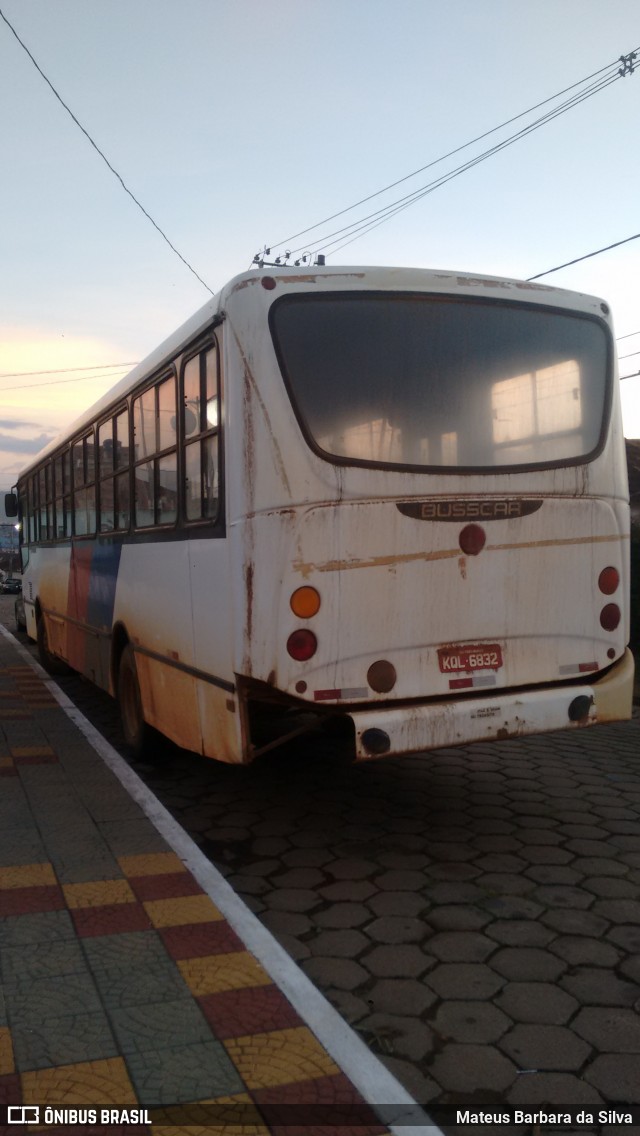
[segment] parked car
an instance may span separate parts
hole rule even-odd
[[[0,585],[1,593],[8,594],[20,594],[22,590],[22,582],[21,577],[13,576],[14,577],[5,576]]]
[[[17,629],[21,631],[26,631],[26,622],[24,600],[22,593],[16,597],[14,608],[14,615]]]

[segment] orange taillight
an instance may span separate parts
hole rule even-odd
[[[296,616],[307,619],[312,617],[318,612],[321,603],[320,596],[316,589],[310,586],[302,586],[292,593],[290,600],[290,607]]]

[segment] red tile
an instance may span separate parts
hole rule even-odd
[[[133,877],[128,880],[129,884],[136,896],[141,902],[167,898],[174,898],[201,893],[203,890],[189,872],[180,872]]]
[[[71,913],[78,937],[90,937],[150,929],[152,925],[143,907],[139,904],[115,904],[75,909]]]
[[[245,950],[245,946],[226,921],[216,921],[200,924],[191,924],[160,929],[159,933],[170,956],[175,959],[186,959]],[[129,884],[133,886],[133,880],[129,879]]]
[[[17,768],[13,767],[4,767],[0,768],[0,777],[5,777],[18,776]]]
[[[20,1104],[22,1099],[19,1074],[8,1074],[0,1077],[0,1105]]]
[[[304,1024],[299,1016],[278,988],[271,985],[265,986],[244,988],[203,996],[197,1000],[211,1028],[219,1039],[233,1038],[300,1026]]]
[[[7,916],[27,914],[64,909],[66,906],[63,893],[57,885],[44,885],[40,886],[17,888],[12,888],[0,890],[0,916]]]

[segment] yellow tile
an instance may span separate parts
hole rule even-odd
[[[0,1075],[13,1073],[15,1069],[12,1044],[11,1034],[8,1027],[2,1027],[0,1030]]]
[[[244,988],[271,984],[272,980],[250,952],[237,951],[230,953],[182,960],[178,960],[177,964],[185,981],[194,996],[199,996]]]
[[[0,756],[0,768],[12,768],[14,764],[12,757],[8,756]]]
[[[123,1059],[118,1057],[78,1064],[43,1069],[21,1074],[24,1104],[54,1105],[60,1107],[73,1104],[95,1107],[96,1103],[123,1107],[136,1104],[137,1100],[133,1087],[129,1079]]]
[[[270,1136],[270,1128],[264,1123],[241,1123],[244,1112],[243,1105],[247,1110],[247,1118],[256,1119],[260,1115],[259,1110],[248,1094],[237,1095],[209,1099],[162,1109],[151,1109],[151,1118],[153,1129],[153,1136],[210,1136],[214,1133],[224,1132],[224,1136]],[[185,1122],[177,1126],[171,1122],[179,1114]]]
[[[130,855],[118,858],[118,862],[125,876],[132,877],[173,873],[187,870],[184,864],[176,854],[172,852],[165,853],[154,853]]]
[[[143,905],[154,927],[166,927],[223,920],[223,916],[208,897],[202,893],[196,895],[147,901]]]
[[[123,879],[96,881],[62,885],[67,905],[71,909],[84,908],[136,902],[136,898],[127,881]]]
[[[29,887],[55,885],[57,881],[52,865],[47,862],[8,867],[0,867],[0,889],[5,889]]]
[[[232,1039],[224,1043],[227,1052],[249,1089],[258,1089],[276,1085],[298,1082],[338,1074],[340,1070],[314,1036],[305,1026]]]

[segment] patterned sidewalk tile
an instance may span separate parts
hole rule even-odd
[[[225,1048],[248,1088],[252,1090],[265,1088],[269,1086],[282,1085],[338,1074],[340,1070],[308,1028],[305,1026],[237,1038],[225,1041]]]
[[[178,967],[192,994],[197,997],[248,987],[255,987],[272,984],[272,980],[252,954],[246,951],[239,951],[224,955],[217,955],[178,960]]]
[[[204,894],[203,890],[191,875],[183,872],[177,872],[168,874],[155,874],[130,878],[130,886],[137,899],[141,901],[148,901],[184,897],[189,895]]]
[[[49,976],[37,980],[23,979],[6,986],[5,993],[9,1020],[15,1028],[18,1024],[25,1028],[35,1028],[48,1019],[75,1015],[80,1007],[84,1013],[99,1013],[101,1008],[96,987],[90,974],[86,972],[67,975]]]
[[[200,1006],[215,1035],[220,1039],[225,1040],[245,1035],[276,1031],[303,1025],[302,1020],[276,985],[230,990],[204,996],[199,999]]]
[[[71,909],[76,909],[92,907],[102,907],[135,902],[135,897],[127,881],[123,879],[110,880],[63,884],[63,890],[67,905]]]
[[[153,853],[123,856],[119,857],[119,864],[125,876],[129,878],[139,876],[149,876],[155,874],[171,874],[181,871],[187,874],[187,869],[176,853],[169,851]]]
[[[96,1102],[122,1107],[137,1105],[137,1099],[123,1059],[117,1057],[26,1072],[21,1075],[24,1104],[55,1105],[59,1107],[73,1105],[95,1107]]]
[[[153,1051],[212,1040],[211,1031],[206,1020],[191,996],[149,1005],[129,1006],[110,1010],[110,1020],[123,1055]]]
[[[5,947],[2,952],[2,969],[5,986],[21,981],[32,981],[50,976],[59,976],[87,971],[87,963],[79,942],[75,938],[58,941],[32,943]]]
[[[141,1103],[148,1106],[169,1105],[242,1092],[245,1088],[238,1071],[222,1044],[214,1040],[181,1047],[169,1048],[158,1051],[128,1055],[127,1062],[132,1081]]]
[[[205,893],[181,897],[152,900],[144,903],[144,907],[154,927],[159,928],[185,924],[209,922],[223,919],[222,915]]]
[[[133,903],[123,903],[107,906],[82,908],[74,909],[72,915],[77,934],[82,938],[95,936],[110,935],[127,932],[143,931],[151,928],[151,923],[144,909],[141,905]]]
[[[49,1017],[36,1023],[33,1019],[28,1026],[14,1025],[13,1036],[16,1068],[20,1071],[28,1071],[120,1056],[120,1052],[105,1014],[100,1010],[90,1013],[76,1013],[59,1017]]]
[[[60,910],[65,907],[64,895],[57,885],[50,886],[18,887],[0,891],[0,917],[4,917],[39,912]]]
[[[246,950],[243,942],[226,921],[217,921],[208,923],[190,924],[160,929],[159,934],[169,955],[176,960],[219,954],[223,954]]]
[[[0,920],[0,951],[8,946],[19,946],[25,944],[48,943],[75,938],[75,932],[69,912],[65,910],[60,910],[49,912],[39,912]]]
[[[4,1026],[0,1028],[0,1077],[13,1073],[15,1069],[11,1032],[8,1027]]]
[[[52,865],[48,862],[43,862],[14,866],[0,867],[0,890],[15,888],[27,888],[37,886],[57,885],[57,880]]]

